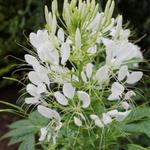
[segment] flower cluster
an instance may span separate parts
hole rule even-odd
[[[47,140],[55,143],[60,130],[67,122],[81,128],[88,127],[88,129],[97,128],[103,128],[113,122],[118,121],[123,121],[128,116],[132,109],[133,101],[132,97],[136,95],[132,85],[139,81],[144,74],[140,71],[134,71],[138,66],[138,62],[143,60],[143,57],[139,47],[129,41],[130,31],[129,29],[123,29],[122,22],[122,16],[120,15],[116,18],[112,17],[114,6],[114,1],[108,1],[104,12],[99,12],[99,5],[95,3],[95,0],[89,1],[90,0],[84,1],[80,0],[77,5],[76,0],[72,0],[70,3],[66,0],[64,3],[63,14],[61,19],[57,9],[57,1],[54,0],[52,4],[52,12],[48,11],[47,6],[45,9],[46,25],[44,29],[36,31],[38,33],[30,33],[29,39],[34,49],[30,54],[26,54],[25,57],[26,62],[34,68],[28,74],[28,78],[31,83],[26,86],[26,90],[29,95],[25,100],[25,103],[29,105],[36,105],[39,113],[45,117],[50,119],[50,123],[45,127],[41,128],[41,135],[39,139],[41,141]],[[64,28],[60,28],[57,18],[63,23]]]

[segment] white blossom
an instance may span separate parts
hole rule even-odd
[[[68,99],[62,94],[58,91],[54,93],[55,99],[56,97],[57,102],[64,106],[68,105]]]
[[[105,81],[109,79],[109,70],[107,65],[100,67],[97,71],[94,78],[96,80],[100,83]]]
[[[77,126],[81,127],[82,125],[82,123],[80,119],[74,116],[74,122]]]
[[[89,94],[83,91],[78,91],[77,93],[78,95],[78,97],[82,102],[83,103],[82,106],[84,108],[90,107],[89,106],[91,102],[90,97],[91,96],[87,95]]]

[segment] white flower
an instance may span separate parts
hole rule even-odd
[[[123,101],[122,100],[121,105],[125,110],[128,110],[130,107],[129,103],[125,101]]]
[[[132,73],[128,75],[126,83],[127,82],[129,84],[133,84],[137,82],[142,78],[143,74],[143,73],[139,71],[136,71],[132,72]]]
[[[86,66],[85,71],[88,78],[91,78],[93,70],[93,64],[92,63],[88,63]]]
[[[40,114],[45,117],[50,119],[54,119],[58,122],[60,122],[61,118],[58,112],[49,108],[46,107],[42,105],[38,105],[37,109]]]
[[[113,109],[115,110],[108,111],[107,114],[112,117],[115,117],[117,115],[118,111],[117,109]]]
[[[34,70],[37,70],[40,65],[39,61],[33,56],[28,54],[27,54],[23,57],[25,57],[25,61],[32,66]]]
[[[110,96],[109,94],[108,100],[111,100],[120,99],[121,96],[124,91],[124,87],[118,82],[114,82],[112,85],[111,90],[112,94]]]
[[[64,65],[68,59],[70,55],[70,45],[67,43],[63,43],[60,50],[61,52],[61,64],[63,64]]]
[[[58,103],[59,103],[64,106],[68,105],[68,99],[66,98],[72,99],[74,97],[75,93],[75,88],[69,83],[64,83],[63,88],[63,94],[58,91],[53,93],[55,94],[54,95]]]
[[[58,91],[53,93],[55,94],[54,95],[58,103],[64,106],[68,105],[68,99],[62,94]]]
[[[40,129],[41,133],[39,140],[40,141],[44,141],[46,138],[48,132],[47,127],[44,127]]]
[[[41,96],[39,95],[42,93],[47,92],[46,86],[44,84],[40,84],[37,86],[36,86],[32,84],[28,84],[26,88],[27,92],[31,95],[35,97]]]
[[[90,117],[94,122],[97,127],[102,128],[104,127],[104,125],[97,115],[93,114],[91,115],[90,116]]]
[[[84,82],[87,83],[88,79],[90,79],[92,75],[93,69],[93,64],[92,63],[88,63],[85,67],[85,68],[81,73],[81,77]]]
[[[128,70],[128,66],[124,65],[126,66],[122,66],[119,70],[118,77],[119,82],[120,81],[124,80],[127,75],[129,74]]]
[[[43,84],[44,83],[48,85],[50,84],[50,80],[47,74],[34,71],[30,71],[32,72],[29,72],[28,77],[30,81],[34,84],[38,86],[39,85]]]
[[[74,97],[75,92],[75,88],[69,83],[65,83],[63,86],[63,92],[65,96],[71,99]]]
[[[119,112],[119,111],[115,109],[116,110],[112,110],[106,113],[117,120],[115,121],[122,121],[128,116],[131,111],[132,110],[130,110],[123,112]]]
[[[89,106],[91,102],[90,97],[86,92],[82,91],[78,91],[77,93],[78,95],[78,97],[82,102],[83,103],[82,106],[84,108],[90,107]]]
[[[103,113],[103,115],[102,119],[104,124],[106,125],[112,122],[112,120],[110,116],[106,113]]]
[[[135,45],[131,43],[127,42],[118,41],[114,41],[109,39],[103,38],[102,40],[106,48],[106,63],[109,65],[113,66],[117,68],[126,61],[128,61],[134,58],[139,59],[143,59],[142,53],[140,51],[139,47],[138,47]]]
[[[74,116],[74,122],[77,126],[81,127],[82,125],[82,123],[80,119]]]
[[[28,104],[39,104],[40,103],[41,95],[42,93],[46,93],[47,91],[47,89],[45,85],[44,84],[40,84],[37,86],[36,86],[32,84],[28,84],[26,88],[27,92],[32,96],[34,97],[31,97],[25,98],[25,103]]]
[[[32,34],[31,32],[29,38],[31,43],[34,47],[38,49],[39,47],[49,40],[48,33],[46,30],[39,30],[38,29],[37,34],[32,32]]]
[[[124,65],[126,66],[122,66],[119,70],[118,76],[118,80],[121,81],[125,79],[126,76],[127,78],[126,83],[131,84],[133,84],[137,82],[142,78],[143,74],[141,71],[134,71],[130,73],[129,74],[128,67],[129,66]]]
[[[100,83],[108,80],[109,78],[109,69],[107,65],[100,67],[97,71],[94,77],[94,79],[98,81]]]
[[[132,96],[136,96],[135,92],[131,90],[129,91],[125,94],[124,100],[125,99],[126,100],[130,100]]]
[[[75,88],[69,83],[65,83],[63,86],[63,95],[62,93],[58,91],[54,92],[54,95],[58,103],[64,106],[68,105],[68,97],[69,99],[73,99],[73,98],[75,95]],[[82,91],[77,91],[77,93],[79,100],[83,101],[82,102],[82,106],[83,108],[87,108],[90,104],[90,97],[86,92]]]
[[[33,56],[28,54],[26,54],[25,57],[26,62],[33,67],[34,71],[41,73],[43,73],[47,74],[49,71],[46,67],[42,66],[38,60]]]
[[[41,102],[40,103],[39,98],[35,97],[28,97],[26,98],[25,99],[25,103],[28,104],[40,104]]]
[[[131,111],[129,109],[128,111],[122,112],[118,112],[115,117],[116,120],[120,122],[121,121],[122,121],[128,116]]]

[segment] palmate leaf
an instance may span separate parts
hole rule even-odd
[[[32,112],[27,119],[23,119],[15,122],[10,125],[9,124],[10,131],[2,137],[4,138],[8,138],[9,136],[10,140],[9,145],[15,144],[21,142],[20,147],[19,145],[19,150],[34,150],[35,148],[35,136],[38,132],[39,133],[41,127],[46,126],[49,120],[43,117],[36,111],[34,112]]]
[[[19,147],[19,149],[17,150],[34,150],[35,148],[35,139],[34,134],[29,134],[31,135],[27,135],[29,136],[23,141]]]

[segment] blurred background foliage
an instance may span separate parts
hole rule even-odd
[[[28,38],[29,33],[38,29],[43,28],[45,20],[44,19],[44,15],[43,8],[46,3],[50,9],[51,0],[0,0],[0,92],[1,90],[0,98],[4,98],[9,99],[17,97],[13,95],[18,92],[17,86],[16,88],[16,83],[8,80],[5,80],[1,77],[8,76],[15,77],[19,80],[22,79],[23,72],[18,72],[14,73],[18,66],[18,63],[23,63],[15,58],[23,59],[23,56],[26,52],[23,47],[29,47]],[[115,11],[114,16],[119,13],[123,15],[124,19],[124,23],[129,22],[129,26],[133,31],[133,35],[131,40],[135,41],[140,46],[145,58],[147,62],[141,64],[142,69],[145,73],[145,77],[143,81],[139,86],[143,91],[143,96],[147,102],[149,103],[150,93],[150,82],[149,78],[150,74],[150,66],[148,62],[150,57],[150,0],[115,0],[116,4],[116,7]],[[141,135],[137,138],[136,136],[136,140],[133,136],[133,141],[142,145],[150,146],[150,140],[145,135]],[[97,0],[101,5],[103,9],[106,4],[107,0]],[[62,9],[63,0],[58,0],[59,8],[61,11]],[[140,98],[138,103],[143,103]]]

